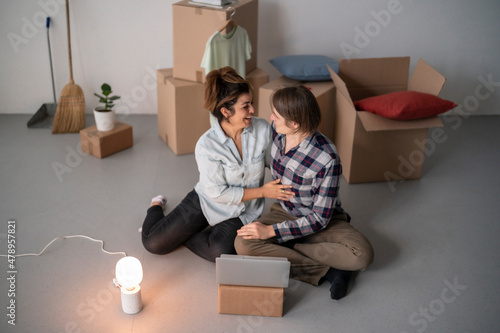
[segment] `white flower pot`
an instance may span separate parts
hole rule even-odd
[[[98,131],[109,131],[113,129],[115,125],[115,114],[114,110],[108,111],[107,112],[97,111],[94,108],[94,115],[96,126]]]

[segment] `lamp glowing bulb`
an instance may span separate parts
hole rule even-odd
[[[118,261],[116,267],[116,280],[120,286],[122,306],[123,311],[128,314],[135,314],[142,310],[142,303],[140,283],[142,281],[143,275],[142,265],[138,259],[134,257],[126,256]]]

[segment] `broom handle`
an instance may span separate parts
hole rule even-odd
[[[47,34],[48,48],[50,65],[52,84],[53,95],[54,103],[55,104],[57,103],[56,96],[54,78],[54,73],[53,68],[51,51],[50,38],[49,32],[50,22],[50,17],[47,17],[46,22]]]
[[[66,0],[66,7],[67,29],[67,33],[69,57],[70,78],[70,83],[74,83],[73,77],[72,58],[71,47],[70,28],[69,6],[69,0]]]

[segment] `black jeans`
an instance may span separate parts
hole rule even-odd
[[[239,218],[234,218],[221,222],[214,226],[210,226],[202,211],[200,204],[198,194],[193,189],[172,212],[165,216],[161,206],[156,205],[149,208],[142,229],[142,242],[145,248],[150,252],[156,254],[166,254],[176,249],[181,245],[184,245],[194,253],[199,256],[209,261],[215,262],[215,258],[220,257],[221,254],[236,254],[234,246],[234,242],[237,232],[243,225]]]

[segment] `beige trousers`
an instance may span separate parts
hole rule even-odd
[[[373,250],[371,244],[364,236],[348,223],[346,213],[333,216],[326,228],[319,232],[307,236],[293,241],[280,244],[276,237],[264,240],[257,239],[246,240],[238,235],[235,240],[235,248],[238,254],[243,255],[281,257],[286,257],[291,263],[290,277],[318,286],[320,280],[326,273],[330,267],[342,270],[355,271],[365,269],[373,260]],[[298,218],[287,213],[276,201],[270,208],[270,212],[257,220],[264,224],[270,225]]]

